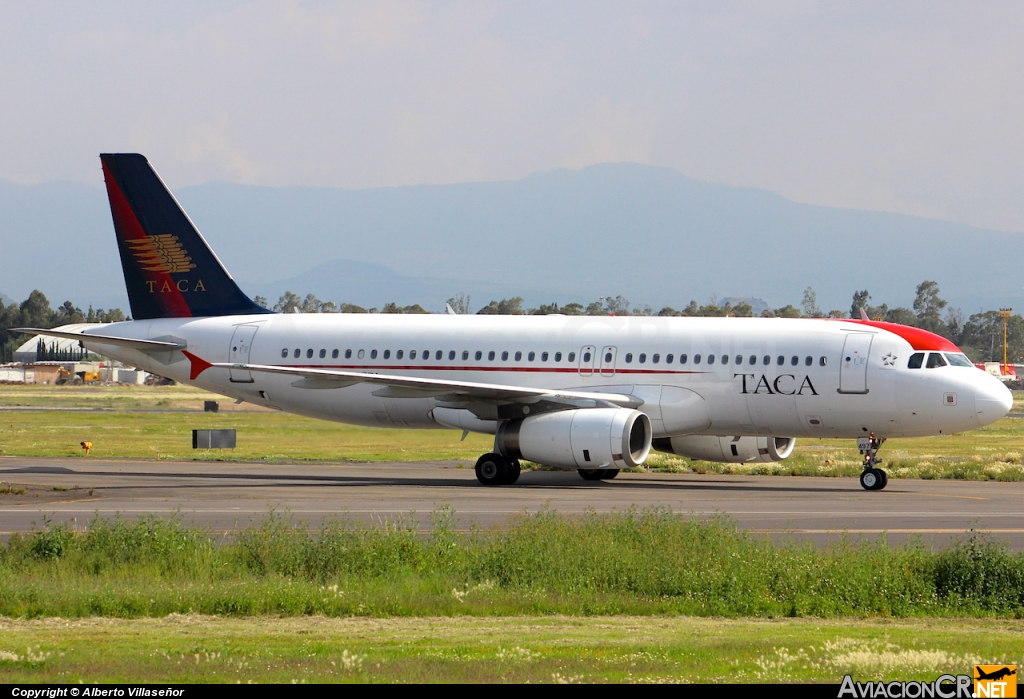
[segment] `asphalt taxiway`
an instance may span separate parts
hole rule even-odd
[[[821,542],[844,534],[874,538],[885,531],[892,541],[921,535],[926,542],[940,546],[977,530],[1006,542],[1012,550],[1024,551],[1024,483],[890,479],[886,491],[864,492],[855,478],[845,478],[626,473],[608,482],[585,482],[574,472],[524,472],[516,486],[489,488],[478,484],[472,470],[451,463],[303,464],[268,464],[0,457],[0,536],[41,527],[44,519],[84,526],[95,516],[179,515],[186,521],[227,532],[246,526],[272,510],[288,513],[312,527],[337,516],[372,522],[412,517],[426,524],[434,511],[447,505],[455,510],[459,528],[500,524],[519,513],[547,507],[566,514],[664,506],[686,516],[728,515],[744,529],[778,538],[793,537]]]

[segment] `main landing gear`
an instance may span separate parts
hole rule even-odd
[[[860,453],[864,455],[863,470],[860,476],[860,483],[865,490],[881,490],[886,487],[888,480],[886,471],[875,467],[883,462],[877,458],[877,453],[886,439],[875,438],[874,433],[869,433],[868,437],[857,438]]]
[[[475,472],[478,479],[482,484],[487,486],[510,485],[517,481],[521,473],[521,468],[518,460],[508,458],[496,453],[488,453],[480,457],[476,463]]]

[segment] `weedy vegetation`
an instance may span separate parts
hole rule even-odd
[[[462,533],[455,530],[452,510],[435,511],[432,527],[422,532],[411,519],[375,527],[339,518],[313,530],[285,515],[271,513],[228,540],[175,519],[95,520],[82,532],[57,524],[26,535],[14,535],[0,551],[0,617],[142,617],[186,613],[236,616],[279,615],[365,616],[369,617],[656,614],[739,617],[834,616],[860,617],[965,616],[1024,617],[1024,554],[1011,553],[996,541],[977,534],[939,552],[920,544],[890,545],[884,537],[872,542],[844,540],[822,547],[794,542],[776,542],[742,532],[728,519],[695,520],[661,509],[569,517],[549,510],[517,516],[505,526]]]

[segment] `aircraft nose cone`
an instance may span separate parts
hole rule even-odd
[[[1011,391],[997,378],[990,376],[983,376],[984,380],[976,386],[976,395],[975,399],[977,419],[984,425],[990,424],[1004,417],[1011,409],[1013,405],[1013,397]]]

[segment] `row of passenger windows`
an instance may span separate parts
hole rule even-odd
[[[431,350],[425,350],[418,354],[417,350],[410,350],[407,357],[411,360],[416,360],[418,355],[423,361],[429,361],[431,357]],[[444,358],[444,350],[435,350],[434,359],[439,361]],[[397,361],[405,358],[405,350],[397,350],[394,355]],[[381,357],[386,360],[391,359],[392,354],[391,350],[383,350]],[[563,352],[554,352],[553,357],[555,362],[562,362]],[[360,349],[355,353],[357,359],[364,359],[367,351]],[[378,359],[378,350],[374,349],[369,351],[369,359]],[[345,349],[344,358],[350,360],[353,356],[353,349]],[[524,355],[520,350],[514,353],[514,361],[521,361]],[[576,358],[576,352],[569,352],[567,356],[567,362],[574,362]],[[456,351],[452,350],[447,353],[448,360],[454,361],[457,355]],[[474,355],[474,359],[478,361],[482,360],[484,352],[477,350]],[[464,361],[468,361],[470,357],[470,351],[463,351],[460,358]],[[493,362],[496,358],[496,351],[489,351],[486,358]],[[545,362],[549,360],[549,352],[540,352],[540,359]],[[302,349],[294,349],[292,356],[297,359],[302,356]],[[322,359],[327,357],[327,349],[320,349],[317,356]],[[305,358],[314,358],[314,349],[306,349]],[[527,356],[528,361],[535,361],[537,353],[530,351]],[[507,361],[509,357],[509,351],[502,351],[501,356],[501,361]],[[333,359],[339,358],[340,351],[336,348],[330,353]],[[289,355],[289,349],[282,349],[281,357],[286,359]],[[589,351],[585,356],[585,361],[591,360]]]
[[[695,354],[692,358],[693,365],[698,365],[705,361],[709,365],[714,365],[718,361],[725,366],[730,363],[730,355],[707,355]],[[678,363],[685,366],[690,360],[689,354],[678,354]],[[651,364],[659,364],[662,360],[662,354],[655,353],[650,356]],[[429,361],[431,357],[431,350],[423,350],[419,355],[422,361]],[[645,353],[639,353],[636,358],[639,364],[646,364],[649,356]],[[674,354],[670,353],[664,356],[664,364],[673,364],[676,358]],[[441,350],[435,350],[433,358],[438,361],[444,359],[445,353]],[[582,361],[588,363],[592,360],[591,351],[583,351]],[[397,361],[405,358],[405,350],[397,350],[393,355]],[[793,366],[799,365],[801,358],[793,354],[788,361]],[[778,355],[775,361],[778,366],[786,365],[786,356]],[[527,361],[532,362],[537,359],[537,352],[531,351],[526,354]],[[563,352],[553,352],[553,362],[562,362]],[[547,362],[551,356],[548,351],[540,352],[540,361]],[[449,361],[456,361],[457,351],[451,350],[446,354]],[[571,363],[576,361],[576,352],[569,352],[566,357],[567,362]],[[755,355],[750,355],[747,361],[750,365],[757,365],[759,358]],[[760,360],[763,365],[770,365],[773,357],[764,355]],[[357,359],[364,359],[367,351],[360,348],[355,353]],[[483,360],[484,353],[478,349],[472,356],[477,361]],[[294,359],[299,359],[303,353],[301,349],[290,350]],[[417,360],[418,350],[409,350],[408,360]],[[495,361],[497,354],[494,350],[487,352],[487,361]],[[518,362],[523,360],[523,352],[517,350],[514,354],[514,361]],[[743,355],[735,355],[734,364],[741,365],[745,362]],[[389,360],[392,356],[391,350],[383,350],[381,355],[384,360]],[[626,353],[624,359],[627,364],[633,363],[634,353]],[[814,359],[810,356],[805,356],[803,362],[805,366],[812,366]],[[613,360],[612,352],[607,352],[604,358],[605,364],[610,364]],[[369,350],[369,359],[378,359],[378,349]],[[316,356],[322,359],[327,358],[327,349],[320,349]],[[353,349],[345,349],[344,358],[350,360],[353,356]],[[470,361],[470,352],[465,350],[461,354],[462,361]],[[501,361],[508,361],[510,353],[503,350],[500,354]],[[314,349],[307,349],[304,356],[309,359],[314,358]],[[338,359],[340,354],[339,348],[331,351],[331,359]],[[284,348],[281,353],[281,358],[289,358],[290,349]],[[820,366],[826,366],[827,358],[823,356],[818,361]]]
[[[703,361],[712,366],[717,361],[724,365],[730,364],[731,359],[730,355],[722,354],[719,359],[716,355],[710,354],[703,358],[701,354],[695,354],[692,358],[693,364],[698,365]],[[760,361],[756,355],[750,355],[747,359],[748,365],[756,365]],[[787,358],[782,355],[778,355],[775,360],[776,365],[781,366],[786,364]],[[790,365],[797,366],[801,363],[800,357],[794,355],[789,358]],[[678,358],[679,364],[687,364],[689,360],[688,354],[680,354]],[[765,355],[759,359],[763,365],[770,365],[773,357]],[[637,357],[638,363],[643,364],[647,362],[648,355],[641,352]],[[804,366],[812,366],[814,359],[810,355],[803,358]],[[658,364],[661,360],[661,355],[656,353],[651,355],[651,363]],[[734,364],[739,365],[744,364],[744,355],[735,355]],[[664,359],[666,364],[672,364],[674,360],[674,355],[670,353],[665,355]],[[633,362],[633,353],[627,353],[624,360],[627,364]],[[826,366],[827,362],[826,357],[820,356],[818,361],[820,366]],[[606,362],[611,362],[611,357],[609,353],[606,357]]]

